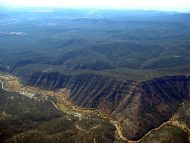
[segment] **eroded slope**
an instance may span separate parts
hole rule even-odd
[[[136,140],[142,137],[146,133],[150,130],[161,125],[165,121],[172,117],[174,113],[176,113],[183,100],[189,100],[189,94],[190,76],[176,76],[166,77],[154,79],[147,81],[142,82],[134,81],[117,80],[110,78],[99,76],[92,74],[87,74],[71,76],[67,76],[56,73],[35,73],[32,77],[24,78],[25,83],[35,86],[40,86],[41,88],[52,89],[66,88],[70,89],[70,93],[69,100],[82,107],[89,108],[97,109],[112,116],[116,119],[121,123],[123,128],[123,132],[128,139]]]

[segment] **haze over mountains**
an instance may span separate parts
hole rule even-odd
[[[36,9],[12,11],[4,9],[1,9],[1,26],[3,27],[0,32],[1,38],[1,62],[0,64],[2,69],[17,73],[21,71],[28,70],[34,73],[36,70],[67,73],[75,72],[90,72],[112,76],[118,76],[127,77],[127,79],[137,78],[138,79],[151,78],[157,76],[170,74],[189,73],[189,53],[188,49],[189,43],[189,14],[170,13],[151,11],[108,11],[104,10],[100,11],[92,10],[58,10],[47,9],[43,10]],[[135,76],[130,74],[135,73]],[[5,53],[9,54],[8,57]],[[145,78],[145,73],[147,73]]]
[[[118,1],[112,0],[103,0],[105,1],[98,0],[94,1],[84,0],[60,0],[34,0],[30,1],[20,0],[1,0],[0,3],[0,5],[18,7],[22,7],[20,8],[27,7],[41,7],[66,8],[89,9],[95,8],[98,9],[113,9],[142,10],[150,10],[167,11],[171,11],[186,12],[190,11],[189,6],[190,8],[190,2],[187,0],[153,0],[155,1],[149,0],[132,0],[134,1],[126,0],[116,0]]]
[[[0,136],[2,136],[2,142],[24,142],[27,140],[34,142],[32,138],[36,136],[37,141],[44,142],[90,142],[94,141],[105,142],[121,142],[134,141],[151,143],[154,142],[162,143],[167,142],[182,143],[189,142],[190,127],[189,126],[190,117],[189,113],[190,81],[190,14],[177,12],[114,10],[78,9],[44,8],[34,8],[12,9],[5,7],[0,7],[0,69],[2,73],[11,74],[19,77],[21,86],[17,89],[15,80],[11,80],[14,84],[10,84],[8,80],[16,78],[2,74],[0,79],[9,91],[0,90],[0,97],[3,102],[0,103]],[[33,89],[34,87],[42,90],[52,91],[53,98],[48,98],[49,95],[36,95],[29,98],[22,95],[20,89],[26,88]],[[70,103],[69,108],[64,106],[66,97],[73,107],[80,111],[86,108],[96,112],[89,116],[82,114],[82,119],[71,112]],[[64,91],[64,97],[57,96],[57,92],[61,92]],[[107,114],[109,118],[104,118],[97,113]],[[50,123],[55,126],[54,130],[49,128]],[[64,140],[64,138],[73,136],[72,140]],[[43,116],[38,119],[35,117],[42,113]],[[71,131],[65,122],[72,127]],[[19,124],[19,126],[13,126],[14,123]],[[26,125],[29,121],[31,126]],[[60,127],[57,132],[56,127]],[[12,127],[14,131],[10,132]],[[47,111],[43,109],[47,107]],[[20,110],[23,114],[19,114]],[[15,96],[14,100],[11,98]]]

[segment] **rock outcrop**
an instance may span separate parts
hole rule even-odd
[[[141,81],[123,80],[123,81],[110,78],[98,75],[92,74],[68,75],[64,75],[57,73],[49,73],[37,72],[31,76],[23,77],[23,82],[28,85],[37,86],[43,88],[54,90],[61,88],[66,88],[70,89],[70,93],[69,100],[73,101],[76,105],[87,108],[93,108],[109,114],[115,118],[122,123],[123,131],[124,134],[128,139],[135,140],[139,139],[151,129],[157,127],[162,123],[170,118],[177,110],[179,106],[180,106],[184,99],[188,99],[190,95],[190,76],[172,76],[157,78],[147,81]]]

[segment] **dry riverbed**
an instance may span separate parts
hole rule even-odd
[[[82,119],[87,119],[91,118],[95,120],[97,119],[95,118],[100,118],[114,125],[116,129],[115,133],[116,139],[122,141],[122,142],[126,142],[128,141],[123,135],[121,131],[121,127],[120,124],[111,117],[96,110],[85,109],[80,107],[76,106],[68,100],[69,90],[67,89],[61,89],[57,91],[53,91],[40,89],[36,87],[26,86],[22,85],[19,79],[15,76],[9,74],[1,73],[0,74],[0,81],[2,85],[2,88],[7,91],[17,92],[25,96],[38,100],[49,100],[54,106],[56,108],[68,114],[71,114],[79,118],[79,120]],[[76,126],[80,129],[81,129],[77,124]],[[52,99],[57,99],[55,100],[50,100]]]

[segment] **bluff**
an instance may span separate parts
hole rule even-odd
[[[56,90],[62,88],[66,88],[70,90],[69,100],[75,103],[76,105],[87,108],[97,109],[110,115],[111,115],[122,123],[122,130],[124,134],[128,139],[135,140],[139,139],[151,129],[157,127],[165,121],[169,119],[175,113],[176,113],[179,107],[184,100],[188,100],[190,95],[190,76],[168,76],[157,78],[151,80],[145,81],[119,80],[99,75],[91,74],[69,75],[65,75],[57,73],[49,73],[37,72],[30,76],[23,76],[22,80],[24,84],[52,90]]]

